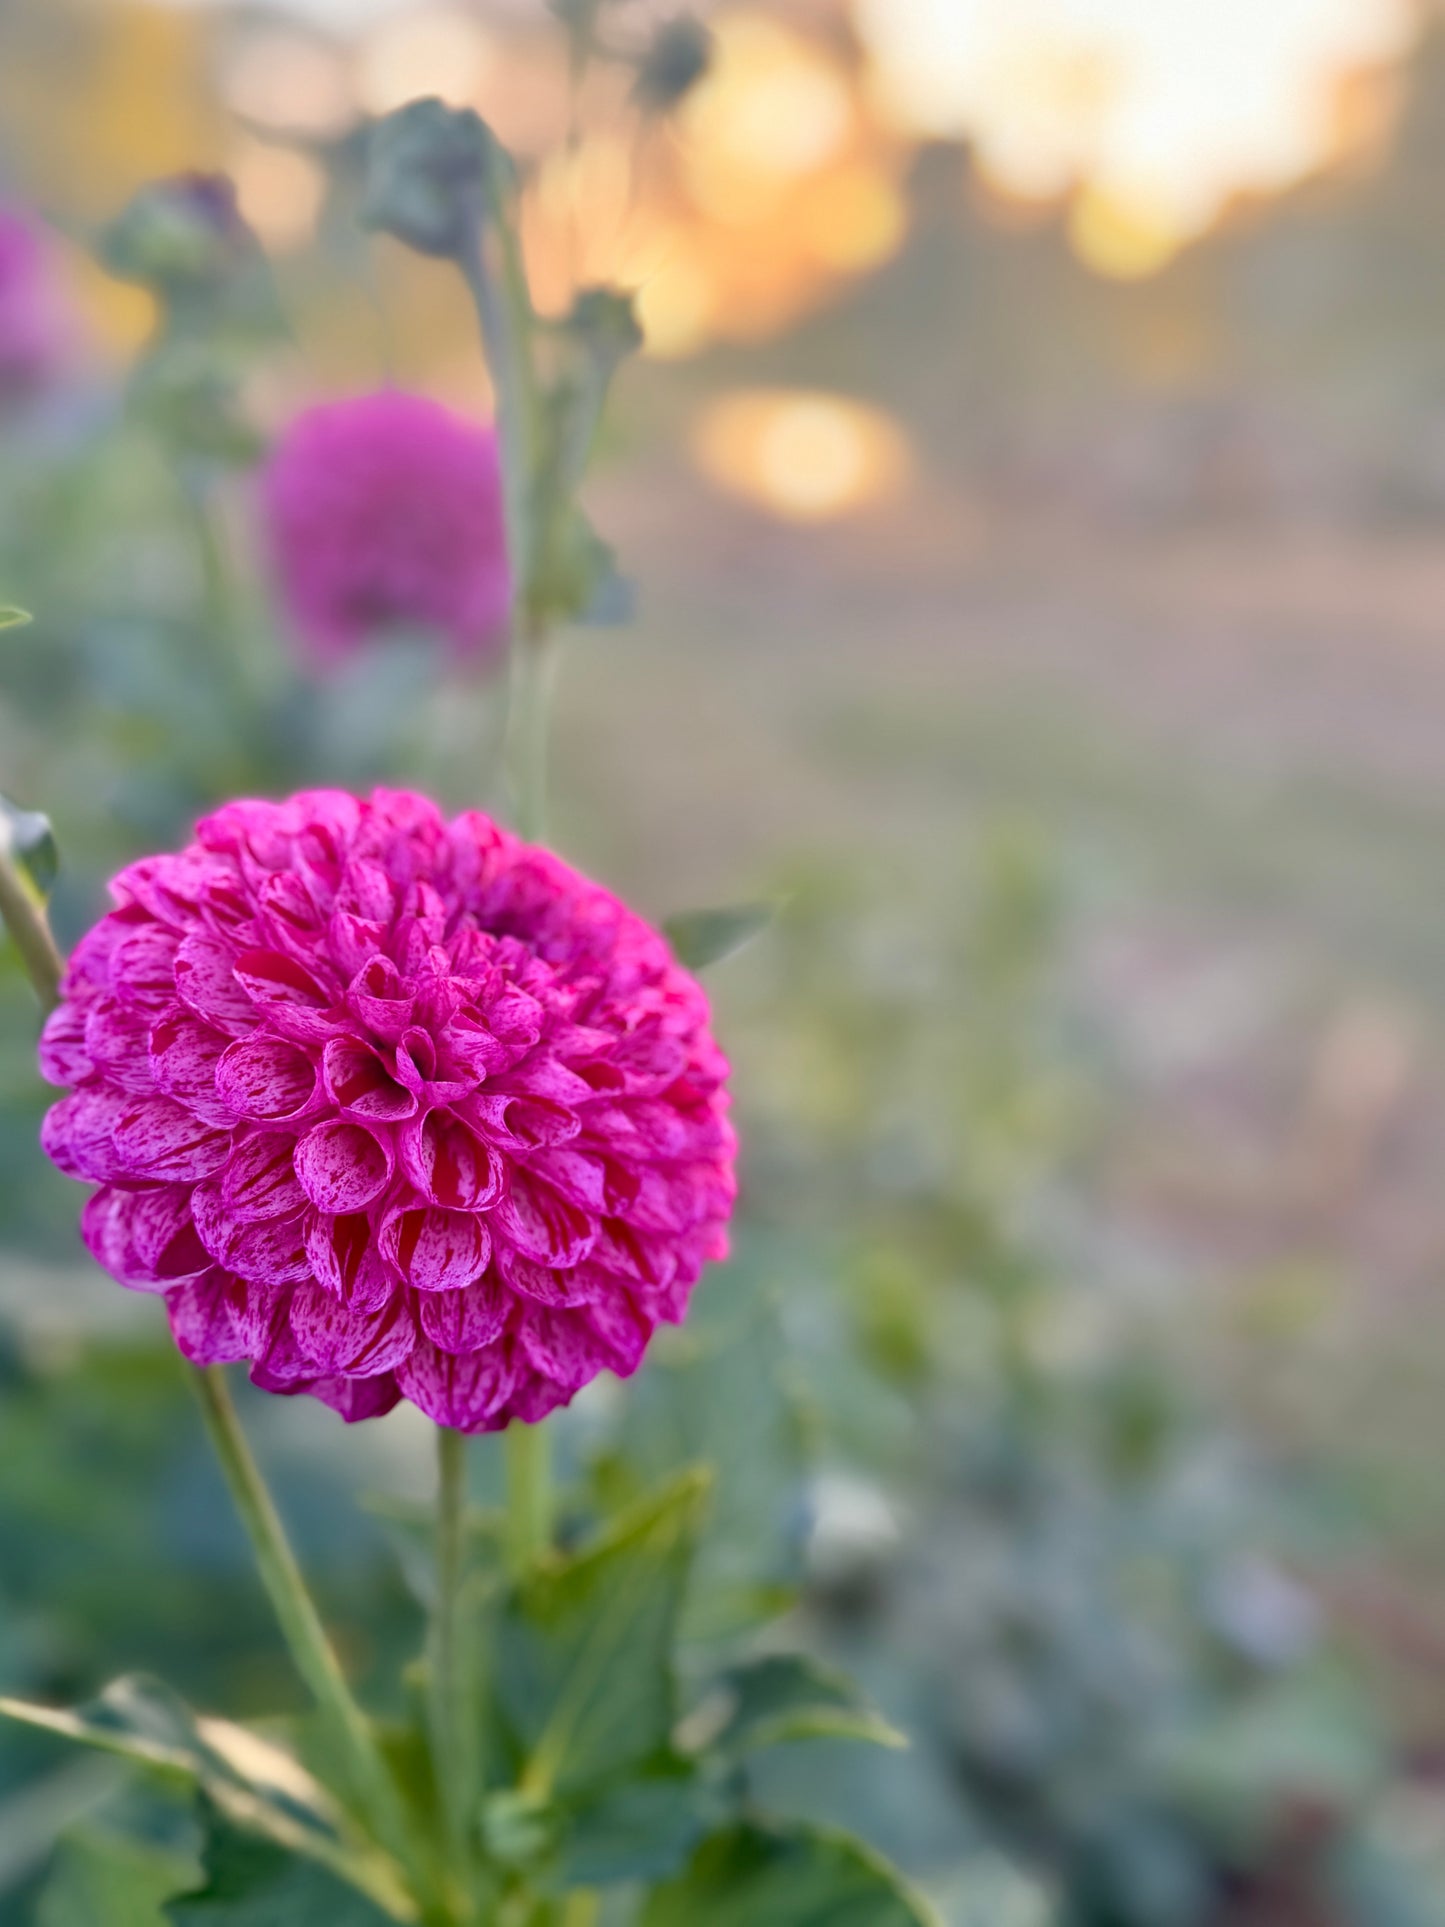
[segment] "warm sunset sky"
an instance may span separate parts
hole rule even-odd
[[[1413,0],[855,0],[857,16],[896,112],[921,130],[973,135],[995,177],[1025,193],[1056,191],[1080,175],[1184,231],[1205,225],[1231,191],[1287,184],[1324,156],[1330,145],[1335,84],[1342,71],[1397,54],[1406,44],[1419,12]]]

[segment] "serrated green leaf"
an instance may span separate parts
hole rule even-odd
[[[496,1662],[499,1702],[523,1759],[521,1785],[526,1792],[582,1792],[665,1753],[677,1712],[670,1653],[710,1478],[693,1470],[617,1518],[600,1537],[576,1556],[540,1567],[515,1588],[500,1613]]]
[[[690,970],[700,970],[721,961],[746,945],[775,919],[776,905],[760,902],[680,913],[663,921],[663,929],[679,962]]]
[[[194,1783],[235,1823],[291,1852],[311,1858],[380,1900],[398,1920],[409,1918],[409,1906],[391,1863],[358,1838],[330,1796],[290,1753],[243,1727],[225,1721],[199,1717],[162,1681],[129,1675],[110,1684],[97,1699],[75,1709],[55,1709],[0,1696],[1,1715],[133,1761],[175,1781]]]
[[[237,1827],[214,1806],[205,1811],[204,1883],[191,1892],[170,1901],[163,1917],[174,1927],[323,1927],[385,1927],[392,1917],[325,1868]]]
[[[731,1759],[783,1743],[824,1738],[852,1739],[894,1748],[906,1747],[907,1738],[877,1713],[845,1675],[806,1655],[778,1653],[736,1668],[724,1676],[716,1688],[722,1723],[706,1742],[706,1750]],[[698,1717],[707,1718],[709,1703],[698,1708]]]
[[[0,630],[23,625],[29,623],[32,619],[28,612],[12,607],[0,607]]]
[[[861,1843],[845,1836],[807,1828],[742,1823],[705,1840],[683,1877],[655,1890],[642,1912],[640,1927],[937,1927],[936,1915],[893,1869]]]
[[[196,1879],[195,1861],[164,1847],[93,1827],[81,1827],[68,1834],[58,1848],[51,1873],[38,1905],[34,1927],[166,1927],[164,1903]]]
[[[0,831],[20,879],[37,906],[43,906],[52,891],[59,872],[58,848],[49,819],[41,813],[23,809],[0,795]]]

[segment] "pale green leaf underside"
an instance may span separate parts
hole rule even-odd
[[[0,1696],[1,1715],[121,1757],[167,1777],[199,1786],[236,1825],[322,1864],[383,1905],[398,1920],[413,1916],[390,1862],[359,1841],[328,1794],[288,1752],[241,1726],[195,1715],[165,1683],[139,1676],[128,1676],[111,1683],[96,1700],[74,1709],[58,1709]]]
[[[766,928],[776,916],[776,906],[765,901],[679,913],[665,920],[663,929],[679,962],[690,970],[700,970],[723,960],[743,947]]]

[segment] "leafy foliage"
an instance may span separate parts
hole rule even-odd
[[[710,1479],[694,1471],[620,1518],[585,1552],[553,1569],[543,1564],[516,1589],[501,1617],[496,1639],[498,1690],[501,1708],[520,1761],[522,1787],[565,1796],[586,1790],[664,1754],[677,1713],[670,1658],[692,1550]]]
[[[205,1815],[204,1877],[202,1884],[169,1902],[164,1915],[171,1927],[308,1927],[323,1921],[330,1927],[380,1927],[405,1916],[386,1912],[325,1869],[289,1853],[271,1841],[237,1827],[218,1809],[209,1809]]]
[[[71,1830],[62,1844],[37,1912],[35,1927],[166,1927],[165,1902],[194,1878],[194,1864],[170,1848],[88,1825]]]
[[[812,1830],[772,1828],[743,1823],[706,1841],[682,1878],[655,1891],[643,1912],[642,1927],[927,1927],[934,1917],[888,1868],[854,1841]]]

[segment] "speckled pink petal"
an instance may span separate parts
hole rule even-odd
[[[232,1043],[220,1059],[215,1074],[216,1092],[235,1115],[255,1120],[275,1122],[297,1118],[313,1105],[319,1091],[316,1065],[298,1045],[274,1036],[257,1035]]]
[[[498,1262],[503,1278],[511,1290],[538,1304],[555,1308],[568,1308],[585,1302],[607,1291],[619,1289],[619,1282],[586,1261],[563,1270],[554,1270],[507,1247],[498,1251]]]
[[[140,1290],[162,1290],[179,1279],[207,1270],[210,1262],[191,1225],[185,1187],[163,1187],[135,1192],[107,1186],[94,1193],[81,1212],[81,1231],[84,1242],[99,1264],[120,1281]]]
[[[233,1305],[243,1299],[246,1287],[221,1269],[213,1269],[166,1291],[165,1301],[173,1335],[182,1354],[198,1366],[219,1365],[235,1362],[248,1357],[247,1342],[233,1314]]]
[[[624,1294],[613,1294],[596,1299],[580,1315],[591,1329],[595,1342],[609,1369],[620,1377],[629,1377],[641,1364],[651,1332],[651,1324]]]
[[[202,1215],[198,1198],[193,1194],[192,1208],[202,1239],[214,1256],[249,1282],[273,1290],[306,1282],[311,1274],[301,1217],[270,1219],[254,1223],[239,1223],[227,1216],[218,1239]]]
[[[503,1330],[512,1301],[508,1291],[491,1271],[462,1290],[421,1293],[418,1304],[421,1326],[428,1339],[445,1352],[459,1354],[475,1351],[496,1341]]]
[[[351,1214],[365,1209],[386,1190],[392,1175],[394,1157],[390,1144],[357,1123],[336,1119],[312,1129],[300,1142],[296,1154],[296,1172],[304,1193],[319,1210],[331,1214]]]
[[[148,1055],[151,1018],[138,1009],[127,1007],[112,997],[101,997],[90,1006],[85,1023],[85,1047],[93,1063],[113,1086],[141,1096],[155,1089]]]
[[[459,1290],[475,1281],[487,1266],[491,1252],[491,1241],[485,1222],[475,1214],[430,1207],[390,1211],[383,1223],[380,1242],[384,1255],[394,1264],[406,1282],[420,1292]]]
[[[178,943],[176,933],[157,924],[140,924],[122,937],[111,951],[109,963],[110,988],[121,1002],[153,1015],[158,1014],[176,995],[175,977]]]
[[[175,990],[184,1004],[199,1018],[232,1037],[244,1037],[257,1027],[257,1012],[235,975],[235,953],[211,937],[191,936],[181,943],[175,959]]]
[[[513,1154],[526,1153],[544,1146],[562,1144],[577,1136],[582,1128],[582,1120],[577,1112],[562,1105],[528,1097],[493,1095],[484,1090],[455,1107],[473,1123],[481,1135],[498,1148]]]
[[[236,980],[254,1003],[261,1007],[295,1005],[305,1009],[324,1010],[333,1000],[334,992],[318,972],[310,970],[278,950],[253,949],[240,953],[235,964]]]
[[[558,1146],[537,1152],[528,1162],[528,1172],[541,1180],[588,1217],[599,1217],[610,1208],[609,1188],[603,1159],[570,1146]]]
[[[560,1407],[570,1402],[573,1393],[545,1375],[528,1369],[524,1365],[519,1368],[517,1378],[507,1402],[505,1418],[528,1424],[538,1424]]]
[[[294,1164],[296,1139],[288,1133],[260,1132],[240,1143],[219,1175],[222,1200],[227,1211],[238,1221],[253,1222],[298,1213],[307,1201],[296,1178]]]
[[[514,1171],[507,1194],[494,1208],[497,1238],[507,1240],[523,1255],[555,1268],[564,1268],[578,1262],[590,1252],[598,1229],[595,1221],[550,1186],[532,1177],[524,1167]]]
[[[374,1035],[388,1042],[395,1042],[411,1024],[414,998],[392,958],[377,955],[355,971],[347,992],[347,1007]]]
[[[216,1094],[214,1073],[229,1040],[226,1035],[201,1022],[180,1004],[174,1004],[153,1023],[149,1039],[149,1059],[152,1078],[157,1090],[183,1104],[208,1124],[229,1127],[235,1116]]]
[[[444,1207],[468,1210],[489,1208],[500,1195],[505,1181],[502,1163],[461,1119],[447,1110],[434,1110],[404,1125],[399,1134],[400,1165],[419,1194]]]
[[[507,1400],[513,1378],[513,1367],[504,1347],[494,1346],[458,1356],[445,1351],[423,1338],[395,1374],[403,1394],[436,1423],[472,1434],[491,1429]]]
[[[570,1392],[579,1389],[612,1361],[582,1312],[554,1310],[529,1305],[517,1325],[517,1339],[523,1356],[531,1368]]]
[[[379,1253],[368,1217],[363,1213],[334,1216],[312,1210],[306,1218],[305,1233],[307,1249],[317,1283],[342,1302],[364,1308],[373,1306],[390,1296],[395,1278]]]
[[[405,1360],[417,1342],[416,1324],[401,1288],[394,1289],[389,1298],[369,1309],[345,1306],[319,1286],[298,1288],[289,1306],[292,1332],[301,1351],[326,1373],[341,1372],[362,1377],[392,1371]]]
[[[283,1389],[291,1384],[309,1385],[317,1375],[315,1364],[305,1354],[292,1331],[289,1314],[292,1294],[282,1294],[276,1317],[270,1325],[266,1343],[254,1356],[253,1381],[270,1390]]]
[[[670,1282],[676,1270],[676,1254],[666,1243],[636,1232],[623,1220],[613,1217],[602,1219],[596,1242],[590,1255],[595,1263],[645,1289],[660,1290]]]
[[[400,1402],[402,1394],[393,1374],[388,1373],[373,1377],[353,1378],[330,1376],[317,1379],[306,1388],[312,1395],[338,1413],[346,1423],[354,1423],[386,1415]]]
[[[160,1095],[128,1099],[114,1127],[113,1139],[117,1153],[130,1171],[158,1180],[195,1182],[217,1170],[230,1154],[231,1133],[207,1125],[175,1100]]]
[[[85,1087],[51,1107],[41,1124],[40,1141],[49,1158],[68,1175],[85,1181],[104,1182],[126,1175],[126,1165],[115,1149],[113,1131],[131,1101],[124,1094],[102,1087]]]
[[[61,1004],[49,1015],[42,1030],[39,1048],[39,1062],[42,1075],[49,1083],[63,1088],[75,1086],[91,1073],[93,1067],[85,1047],[86,1015],[79,1006],[69,1002]]]
[[[418,1108],[416,1096],[389,1073],[378,1051],[358,1038],[338,1037],[326,1044],[323,1060],[323,1073],[328,1094],[345,1115],[378,1123],[397,1122],[412,1116]]]

